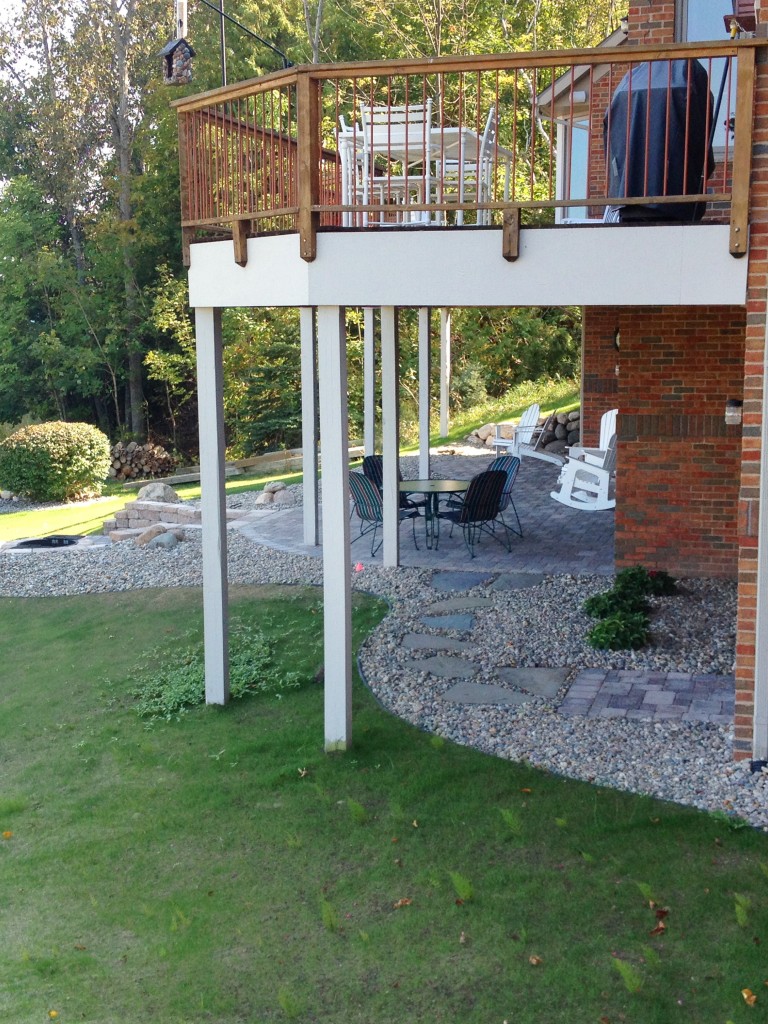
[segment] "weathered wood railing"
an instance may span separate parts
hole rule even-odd
[[[722,43],[610,48],[297,67],[174,102],[178,114],[184,249],[195,235],[232,235],[237,262],[244,263],[249,234],[298,231],[302,258],[314,260],[318,229],[363,229],[420,224],[456,225],[504,223],[506,244],[511,247],[522,210],[533,224],[602,218],[606,207],[652,208],[655,216],[684,207],[712,219],[730,219],[732,254],[746,252],[756,61],[756,49],[767,41],[752,39]],[[646,76],[650,95],[650,68],[670,68],[679,60],[688,71],[682,102],[667,89],[663,158],[668,163],[670,146],[683,149],[683,185],[665,170],[661,187],[650,171],[652,135],[659,135],[648,106],[645,125],[632,125],[644,137],[645,155],[633,184],[617,188],[615,170],[605,158],[605,142],[611,132],[611,100],[622,82],[628,108]],[[375,147],[361,116],[370,107],[428,108],[434,113],[421,138],[403,142],[395,118]],[[694,114],[694,60],[707,71],[708,86],[697,124]],[[700,174],[693,165],[713,134],[716,162]],[[677,128],[668,116],[674,103],[680,108]],[[627,118],[625,155],[630,158],[630,130]],[[620,136],[612,151],[624,148]]]

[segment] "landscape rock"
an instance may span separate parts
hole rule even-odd
[[[267,505],[272,504],[274,500],[274,493],[264,490],[259,495],[255,501],[256,506]]]
[[[474,432],[479,439],[485,442],[489,436],[491,437],[495,435],[495,423],[487,423],[480,427]]]
[[[269,493],[275,494],[286,489],[286,484],[281,481],[274,481],[266,484],[264,488],[264,492]]]
[[[137,500],[154,501],[177,504],[182,500],[178,494],[170,485],[160,482],[153,482],[143,486],[139,491],[137,496]]]
[[[170,549],[174,548],[179,544],[179,540],[174,532],[170,531],[166,531],[151,538],[147,544],[147,548],[153,548]]]
[[[143,530],[135,539],[135,544],[140,547],[146,546],[153,540],[162,534],[167,532],[166,527],[160,523],[156,523]]]

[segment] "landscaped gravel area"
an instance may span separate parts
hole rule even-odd
[[[768,828],[768,775],[751,774],[748,763],[732,761],[730,728],[699,723],[651,722],[558,716],[558,698],[535,698],[519,707],[454,704],[441,699],[448,682],[408,667],[414,653],[401,647],[402,637],[411,631],[429,632],[419,622],[430,606],[447,596],[430,588],[433,570],[369,567],[353,573],[353,585],[388,598],[393,611],[364,644],[359,662],[370,689],[385,707],[417,726],[497,756],[521,760],[569,776],[743,817],[757,827]],[[483,584],[462,594],[489,598],[489,606],[475,612],[472,630],[455,635],[470,642],[480,668],[476,682],[497,682],[496,669],[502,666],[566,666],[573,671],[590,666],[690,672],[730,673],[734,658],[735,584],[726,581],[686,580],[680,596],[653,599],[652,644],[638,652],[600,652],[589,647],[583,638],[590,621],[580,608],[585,597],[609,587],[607,578],[563,576],[548,576],[530,588],[506,590]],[[0,551],[0,596],[30,596],[87,593],[202,583],[200,536],[190,532],[190,538],[170,551],[140,549],[129,543],[98,548],[45,551]],[[232,584],[291,583],[321,585],[322,560],[265,548],[232,531],[229,537],[229,577]]]

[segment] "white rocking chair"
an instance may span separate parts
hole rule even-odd
[[[579,445],[569,447],[568,452],[568,458],[575,459],[594,465],[602,465],[607,450],[616,432],[616,425],[618,409],[612,409],[602,415],[601,420],[598,448],[590,448]]]
[[[594,511],[612,509],[616,506],[615,491],[616,438],[614,433],[603,455],[602,464],[593,463],[570,457],[562,469],[558,480],[559,490],[551,492],[551,498],[567,506],[587,511]]]

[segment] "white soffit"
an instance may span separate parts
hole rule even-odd
[[[190,296],[191,306],[281,306],[326,305],[416,306],[636,305],[744,305],[746,294],[747,259],[731,257],[728,225],[595,226],[521,230],[519,259],[510,263],[503,258],[501,230],[453,229],[380,230],[318,233],[317,259],[309,264],[300,259],[297,235],[255,238],[248,241],[248,265],[242,269],[234,263],[231,241],[192,245]]]

